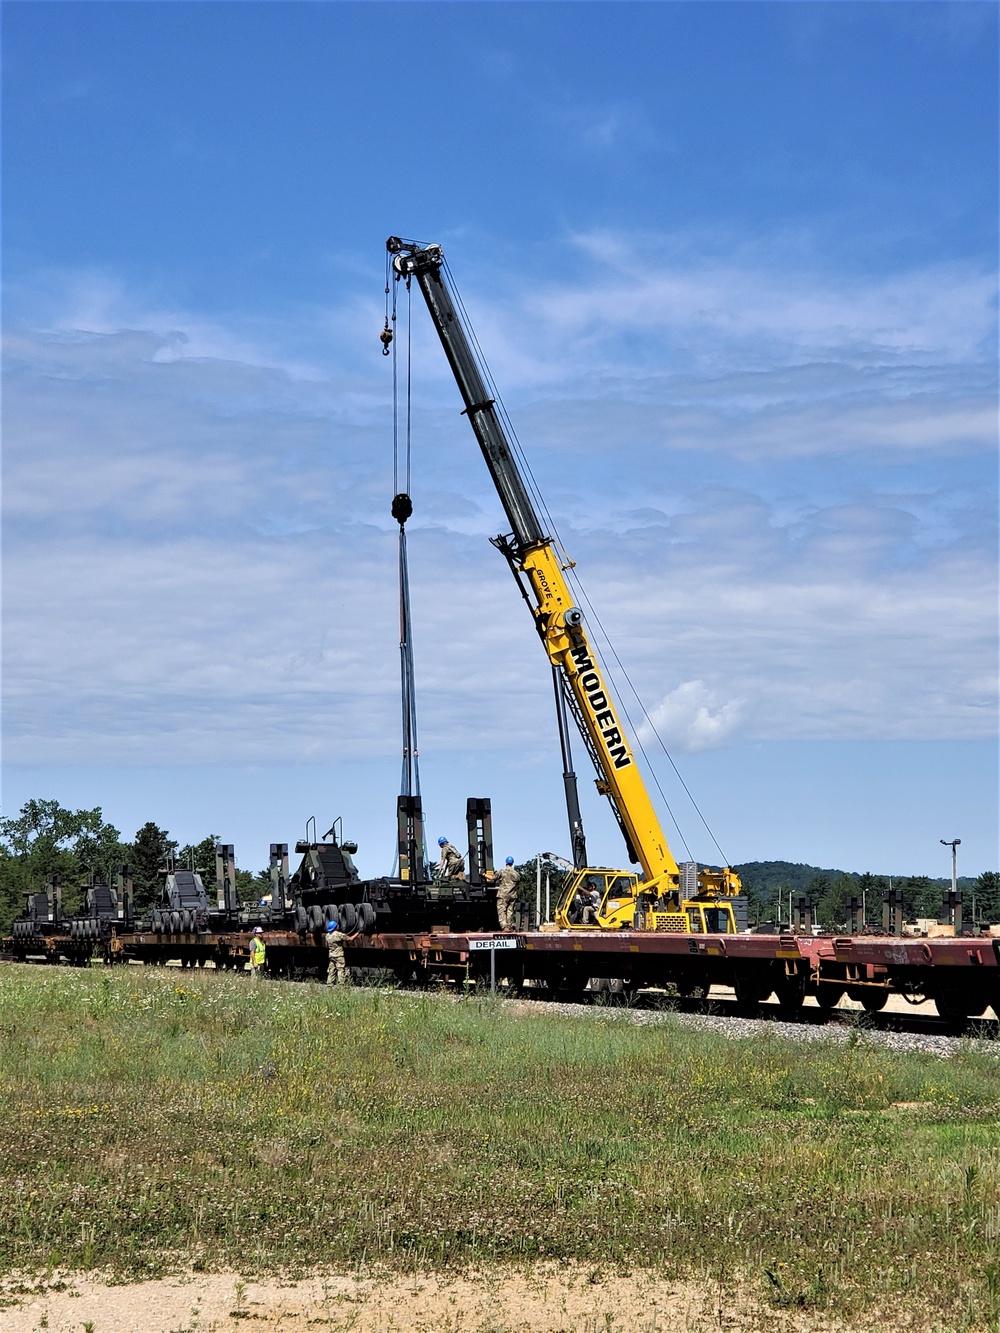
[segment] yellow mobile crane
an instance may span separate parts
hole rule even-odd
[[[740,878],[728,867],[714,871],[676,862],[657,817],[613,695],[589,639],[581,610],[575,604],[564,572],[572,566],[544,530],[518,465],[484,365],[466,328],[461,307],[448,282],[442,247],[390,237],[386,245],[396,280],[417,281],[454,374],[469,418],[513,532],[492,540],[507,559],[530,608],[553,669],[575,866],[563,886],[555,913],[556,925],[577,930],[630,928],[703,933],[734,933],[737,927],[731,899],[741,891]],[[565,708],[572,712],[599,775],[596,786],[609,800],[626,842],[630,860],[641,865],[643,873],[588,866],[569,750]],[[387,318],[382,338],[386,352],[392,335]]]

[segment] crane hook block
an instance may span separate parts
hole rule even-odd
[[[412,514],[413,510],[412,501],[408,494],[404,493],[399,493],[392,499],[391,510],[392,515],[402,527]]]
[[[382,353],[385,357],[390,355],[390,345],[393,340],[393,333],[389,325],[388,319],[386,319],[385,327],[380,334],[380,340],[382,344]]]

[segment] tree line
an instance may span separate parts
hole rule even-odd
[[[63,910],[71,913],[81,905],[90,876],[113,885],[119,864],[129,864],[133,876],[135,911],[141,915],[147,913],[158,898],[169,857],[178,868],[193,869],[202,875],[210,895],[214,890],[216,849],[221,839],[212,833],[196,843],[180,844],[151,820],[138,829],[131,841],[124,840],[119,830],[104,820],[101,808],[68,810],[54,800],[28,800],[16,816],[0,818],[0,934],[8,931],[12,920],[23,912],[27,894],[45,890],[49,876],[57,875],[61,878]],[[236,888],[242,902],[251,903],[270,890],[269,871],[236,870]]]
[[[734,867],[740,875],[747,895],[750,923],[777,922],[787,923],[789,898],[807,897],[813,904],[815,922],[829,929],[845,927],[849,921],[851,897],[863,899],[866,924],[878,926],[882,924],[883,894],[890,889],[901,891],[904,920],[937,919],[941,916],[942,893],[951,887],[950,877],[892,876],[827,869],[799,863],[769,861],[748,863]],[[977,924],[1000,924],[1000,872],[986,871],[975,877],[958,877],[957,884],[963,895],[963,913],[966,921],[971,920],[974,912]]]
[[[11,921],[23,911],[27,894],[44,890],[49,876],[60,875],[65,912],[78,909],[91,875],[113,885],[119,864],[131,866],[137,914],[146,914],[158,898],[167,861],[202,874],[210,895],[214,887],[217,834],[181,846],[153,821],[146,822],[128,842],[103,816],[101,808],[68,810],[54,800],[28,800],[14,817],[0,818],[0,933],[8,932]],[[864,899],[866,920],[871,925],[882,924],[882,893],[891,887],[902,891],[904,920],[939,917],[942,891],[950,887],[950,879],[921,876],[888,876],[836,870],[782,861],[763,861],[736,865],[747,895],[750,924],[788,922],[788,901],[805,895],[814,905],[814,921],[830,929],[846,928],[851,897]],[[966,917],[985,924],[1000,923],[1000,872],[986,871],[975,877],[959,877]],[[241,903],[253,903],[270,890],[269,872],[237,869],[236,884]],[[520,897],[533,902],[535,894],[535,862],[521,865]],[[553,868],[550,872],[553,906],[562,882],[562,874]]]

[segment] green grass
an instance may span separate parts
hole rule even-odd
[[[873,1045],[726,1039],[674,1021],[636,1027],[621,1011],[515,1015],[495,1001],[287,983],[253,984],[245,977],[133,969],[80,971],[0,968],[0,1082],[5,1140],[0,1167],[0,1271],[101,1268],[127,1278],[180,1267],[305,1270],[319,1263],[343,1269],[378,1261],[400,1269],[567,1257],[619,1272],[641,1264],[724,1282],[752,1278],[777,1305],[826,1307],[844,1312],[915,1306],[971,1327],[999,1328],[1000,1062],[972,1047],[950,1060],[897,1054]]]

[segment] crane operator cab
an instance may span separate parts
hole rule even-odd
[[[738,876],[729,869],[699,872],[693,893],[682,893],[683,873],[667,886],[642,881],[637,874],[606,868],[587,867],[570,872],[563,886],[555,911],[555,924],[562,929],[637,929],[686,934],[736,934],[738,929],[734,907],[724,899],[740,894],[741,885]]]

